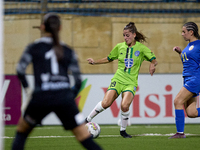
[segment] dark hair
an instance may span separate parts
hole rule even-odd
[[[200,39],[200,37],[198,31],[198,26],[193,22],[188,22],[183,25],[184,26],[185,26],[188,31],[192,30],[194,34],[194,36],[198,39]]]
[[[142,34],[143,33],[138,32],[136,27],[135,24],[136,23],[130,22],[129,21],[129,25],[128,23],[124,28],[124,30],[128,30],[133,33],[137,33],[136,34],[135,40],[139,42],[146,42],[146,38],[148,38]]]
[[[59,31],[61,23],[60,19],[58,15],[54,13],[49,13],[45,15],[43,19],[43,22],[45,26],[45,31],[50,33],[52,34],[53,42],[54,50],[58,61],[60,61],[63,57],[63,50],[61,45],[60,44],[59,35]]]

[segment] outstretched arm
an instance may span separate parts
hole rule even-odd
[[[159,63],[155,60],[157,59],[153,59],[150,64],[149,68],[149,72],[151,75],[151,77],[154,73],[156,69],[156,65]]]
[[[71,61],[69,65],[69,68],[72,72],[73,78],[74,76],[75,84],[72,89],[75,95],[77,95],[81,87],[82,82],[81,78],[81,74],[78,63],[77,58],[73,50],[72,52]]]
[[[95,61],[93,58],[89,58],[87,59],[88,63],[93,65],[98,64],[102,64],[111,62],[107,59],[107,57],[100,59]]]

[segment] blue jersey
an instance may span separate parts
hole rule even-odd
[[[190,76],[200,76],[200,40],[195,40],[197,41],[191,42],[189,43],[182,52],[181,55],[181,59],[183,63],[183,77]]]

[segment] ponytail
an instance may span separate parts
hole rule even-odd
[[[55,52],[58,62],[59,61],[63,58],[63,52],[64,54],[62,46],[60,45],[59,34],[60,26],[61,24],[59,16],[54,13],[49,13],[45,15],[44,18],[45,31],[50,33],[52,34],[53,42],[53,48]]]
[[[145,36],[141,33],[137,31],[136,30],[136,35],[135,40],[139,42],[146,42],[146,36]]]

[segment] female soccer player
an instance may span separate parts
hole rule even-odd
[[[188,22],[183,25],[182,30],[182,35],[185,41],[189,41],[189,43],[185,48],[183,51],[178,47],[177,46],[172,49],[177,52],[179,55],[182,61],[183,65],[183,80],[184,84],[180,91],[177,95],[174,101],[175,111],[175,119],[177,131],[177,133],[169,138],[185,138],[184,130],[185,118],[183,107],[184,106],[187,116],[192,118],[199,117],[200,115],[200,108],[196,108],[197,96],[199,95],[200,89],[200,77],[199,79],[200,71],[200,37],[198,31],[198,26],[193,22]]]
[[[155,68],[157,64],[156,58],[152,51],[140,42],[146,41],[146,37],[137,31],[137,29],[134,23],[131,22],[125,26],[123,30],[123,34],[125,42],[117,44],[110,53],[107,57],[95,61],[91,57],[86,60],[92,65],[108,63],[114,60],[118,59],[118,68],[105,95],[103,101],[100,101],[95,107],[86,119],[86,122],[90,122],[95,116],[109,107],[110,107],[117,97],[122,93],[121,112],[121,124],[120,133],[122,137],[127,138],[131,138],[132,136],[126,133],[126,129],[129,117],[130,112],[129,111],[129,107],[132,102],[137,88],[138,82],[138,78],[139,70],[141,65],[144,60],[150,61],[149,72],[152,76],[155,71]]]
[[[33,92],[32,97],[25,111],[24,116],[20,118],[17,128],[16,136],[13,142],[12,149],[15,150],[20,150],[24,149],[25,142],[29,134],[36,125],[39,124],[44,117],[51,112],[55,112],[55,113],[61,121],[63,125],[66,130],[71,130],[75,136],[78,141],[87,149],[92,150],[100,150],[101,148],[93,141],[91,136],[87,130],[85,126],[85,118],[79,112],[74,100],[81,86],[81,82],[79,66],[73,50],[63,43],[59,42],[59,33],[61,25],[60,21],[59,16],[54,13],[49,13],[44,16],[42,26],[41,24],[41,29],[44,33],[44,37],[43,37],[29,45],[25,50],[18,64],[17,69],[18,76],[26,92],[29,86],[25,77],[25,71],[28,64],[32,62],[34,71],[35,87]],[[71,70],[75,80],[75,85],[73,89],[70,89],[70,86],[68,74],[68,70]]]

